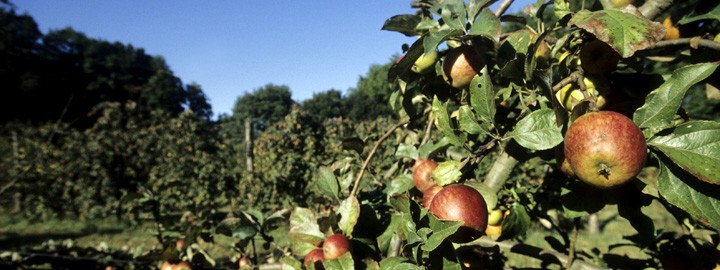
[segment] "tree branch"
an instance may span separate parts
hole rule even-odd
[[[703,47],[720,51],[720,43],[714,41],[709,39],[703,39],[699,37],[694,37],[690,38],[683,38],[672,40],[666,40],[660,41],[649,47],[646,49],[653,49],[669,47],[676,46],[680,46],[689,45],[691,48],[696,49],[700,47]]]
[[[496,192],[502,187],[509,177],[512,170],[519,162],[518,160],[513,157],[505,151],[502,151],[495,161],[489,172],[487,174],[485,178],[484,183],[492,190]]]
[[[390,129],[377,141],[366,159],[363,164],[357,177],[354,183],[353,188],[349,196],[355,196],[359,188],[360,182],[369,163],[379,147],[381,143],[385,141],[396,129],[408,123],[408,121],[402,121],[394,126]]]
[[[673,0],[647,0],[643,5],[638,8],[639,12],[648,19],[652,20],[673,4]]]
[[[514,1],[515,0],[505,0],[499,7],[496,12],[495,14],[498,18],[499,17],[505,13],[505,12]]]

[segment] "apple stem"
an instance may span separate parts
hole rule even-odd
[[[598,173],[606,178],[606,180],[609,180],[610,172],[611,172],[611,168],[606,164],[605,163],[601,163],[600,166],[601,167]]]

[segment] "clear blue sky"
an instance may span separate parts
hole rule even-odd
[[[414,13],[409,0],[375,0],[353,1],[328,0],[318,1],[175,1],[163,0],[147,1],[133,0],[111,1],[84,0],[60,1],[22,0],[12,1],[20,13],[28,12],[38,22],[41,32],[70,27],[91,37],[113,42],[117,41],[145,49],[147,54],[163,56],[174,73],[186,83],[195,82],[202,86],[211,103],[215,116],[221,113],[230,114],[237,97],[269,83],[287,85],[293,93],[293,99],[299,102],[311,97],[314,93],[334,89],[344,92],[356,85],[358,78],[366,73],[370,65],[386,63],[394,54],[400,54],[402,43],[411,43],[416,39],[394,32],[380,30],[385,20],[394,15]],[[531,0],[516,1],[511,10],[519,10]]]

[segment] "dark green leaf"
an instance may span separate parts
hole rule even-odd
[[[383,254],[387,254],[389,249],[392,245],[393,241],[400,241],[399,236],[400,231],[399,228],[401,224],[402,214],[398,213],[393,213],[390,218],[390,221],[388,225],[381,235],[377,237],[377,243],[380,250]]]
[[[388,257],[384,259],[380,262],[380,269],[386,270],[419,270],[423,269],[423,268],[414,264],[410,263],[407,258],[403,257],[395,256],[397,257]]]
[[[452,29],[461,31],[465,31],[466,14],[464,2],[463,0],[445,0],[438,4],[433,7],[432,11],[440,15],[442,19],[446,26]]]
[[[563,137],[561,133],[561,127],[557,126],[555,120],[556,116],[552,109],[540,109],[529,114],[518,122],[514,130],[510,133],[510,137],[514,138],[517,143],[526,148],[533,150],[545,150],[556,146],[563,141]]]
[[[432,233],[425,244],[422,248],[422,250],[427,251],[432,251],[440,245],[447,238],[455,233],[461,226],[463,222],[457,221],[442,221],[438,219],[432,215],[428,215],[430,225],[430,229],[432,229]]]
[[[526,208],[523,205],[515,203],[510,210],[510,214],[502,221],[503,232],[500,238],[503,239],[511,238],[517,236],[525,236],[531,224],[531,220]]]
[[[450,144],[449,140],[443,137],[440,141],[436,142],[429,141],[429,142],[423,145],[419,148],[418,153],[419,157],[426,159],[434,153],[450,145]]]
[[[245,240],[254,237],[258,232],[257,226],[246,220],[241,218],[228,218],[219,223],[215,229],[216,233],[236,238],[240,240]]]
[[[360,155],[363,153],[365,145],[364,141],[358,138],[347,138],[342,140],[342,148],[345,150],[352,150],[356,152]]]
[[[678,167],[666,158],[660,157],[661,162],[660,171],[658,178],[658,189],[662,197],[669,203],[685,211],[702,222],[716,229],[720,229],[720,198],[718,198],[720,191],[720,186],[710,184],[694,179],[695,177]]]
[[[328,167],[323,166],[319,168],[317,184],[318,188],[322,193],[322,194],[331,198],[338,199],[339,187],[338,181],[332,170]]]
[[[470,0],[467,5],[467,9],[468,19],[471,24],[475,24],[475,20],[481,10],[489,4],[490,0]]]
[[[352,235],[354,227],[358,220],[360,213],[360,206],[358,201],[355,196],[351,196],[341,202],[339,207],[337,211],[341,218],[338,223],[338,227],[347,235]]]
[[[418,34],[416,30],[416,26],[420,23],[422,17],[412,14],[405,14],[401,15],[396,15],[386,20],[381,30],[395,31],[406,35],[407,36],[414,36]]]
[[[715,4],[714,2],[714,8],[708,9],[708,12],[697,14],[696,15],[697,10],[689,14],[678,22],[680,24],[685,24],[701,20],[713,20],[717,21],[720,20],[720,2],[716,2]]]
[[[702,121],[690,121],[674,128],[671,134],[664,136],[658,136],[651,139],[649,144],[661,151],[679,166],[701,180],[714,184],[720,184],[720,142],[720,122]]]
[[[595,35],[598,39],[603,41],[609,45],[619,53],[624,58],[632,56],[636,51],[645,49],[659,41],[664,37],[665,29],[660,23],[654,22],[642,16],[613,9],[595,11],[582,10],[576,13],[568,23],[569,26],[575,25]]]
[[[710,63],[705,63],[680,67],[672,72],[671,77],[666,80],[661,86],[651,92],[647,97],[644,105],[635,112],[632,120],[642,128],[647,130],[644,131],[646,138],[666,128],[671,127],[674,116],[681,104],[687,90],[692,86],[703,80],[713,73],[718,65]]]

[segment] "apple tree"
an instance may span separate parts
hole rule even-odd
[[[712,39],[720,30],[720,4],[712,1],[601,1],[540,0],[524,9],[523,14],[505,14],[514,1],[504,0],[493,11],[490,0],[421,0],[410,3],[415,12],[389,17],[382,29],[418,38],[411,44],[402,45],[405,53],[388,71],[388,83],[394,90],[389,101],[399,120],[348,165],[347,158],[333,156],[313,179],[324,197],[338,199],[334,212],[315,212],[311,208],[296,207],[290,216],[289,234],[292,239],[292,255],[281,258],[280,263],[298,268],[463,269],[515,267],[510,258],[525,257],[538,260],[542,266],[557,265],[571,269],[628,268],[712,268],[719,261],[720,195],[720,122],[716,119],[697,119],[687,107],[687,95],[706,90],[694,104],[706,104],[718,96],[720,44]],[[627,241],[599,249],[578,249],[579,231],[600,211],[611,211],[631,225],[635,234],[625,236]],[[679,224],[679,230],[659,226],[648,215],[648,205],[658,205]],[[371,170],[375,164],[389,162],[373,156],[382,148],[395,150],[388,171]],[[545,248],[527,243],[529,233],[538,230],[552,231]],[[351,243],[341,256],[325,245],[339,233]],[[631,256],[621,250],[629,247],[638,251]]]

